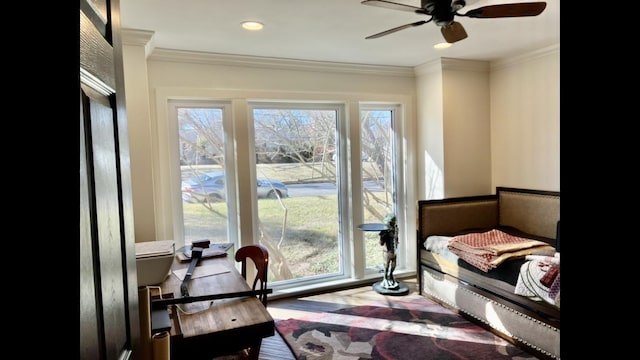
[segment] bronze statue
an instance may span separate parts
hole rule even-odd
[[[388,228],[379,232],[380,239],[379,242],[383,247],[384,273],[383,280],[381,284],[382,287],[388,289],[396,289],[399,287],[399,283],[395,280],[393,275],[396,265],[396,251],[398,244],[398,227],[396,223],[396,215],[391,213],[385,216],[384,221]]]

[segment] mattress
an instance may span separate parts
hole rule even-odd
[[[520,259],[511,259],[502,263],[496,268],[485,272],[478,268],[461,259],[447,248],[447,245],[452,236],[429,236],[424,243],[424,249],[434,254],[437,254],[440,259],[456,265],[461,268],[485,277],[493,279],[505,283],[504,287],[510,285],[515,289],[520,268],[525,261],[524,258]]]
[[[535,301],[523,296],[516,295],[516,287],[521,267],[527,261],[524,257],[509,259],[503,262],[497,267],[486,272],[472,265],[459,257],[448,249],[447,245],[453,236],[431,235],[423,243],[423,247],[420,251],[420,257],[421,263],[441,272],[455,277],[459,280],[469,285],[475,286],[522,305],[536,312],[558,315],[559,310],[551,305],[542,301]],[[555,240],[538,237],[537,240],[541,240],[551,245],[555,245]],[[553,255],[553,253],[549,254],[545,252],[544,255]]]

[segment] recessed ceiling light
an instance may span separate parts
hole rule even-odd
[[[433,47],[436,49],[444,49],[448,48],[452,45],[451,43],[443,42],[444,43],[439,43],[434,45]]]
[[[245,29],[250,30],[261,30],[264,26],[262,23],[254,21],[246,21],[242,23],[242,27]]]

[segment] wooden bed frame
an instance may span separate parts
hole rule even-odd
[[[418,201],[417,250],[419,267],[418,276],[420,294],[444,305],[475,321],[496,334],[542,358],[549,359],[560,359],[560,309],[545,302],[538,302],[514,293],[514,287],[505,282],[499,281],[461,267],[425,249],[423,243],[429,235],[455,235],[475,229],[490,229],[498,227],[512,227],[524,233],[549,240],[550,244],[555,244],[560,216],[560,192],[498,187],[495,195],[487,195]]]

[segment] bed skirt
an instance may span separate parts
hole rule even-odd
[[[454,277],[446,275],[439,271],[423,265],[421,267],[422,277],[421,292],[423,296],[427,296],[474,319],[483,326],[493,329],[496,334],[517,344],[528,347],[534,352],[550,359],[560,359],[560,329],[558,320],[558,328],[539,319],[531,312],[514,304],[513,306],[491,299],[491,294],[485,292],[481,289],[468,285]]]

